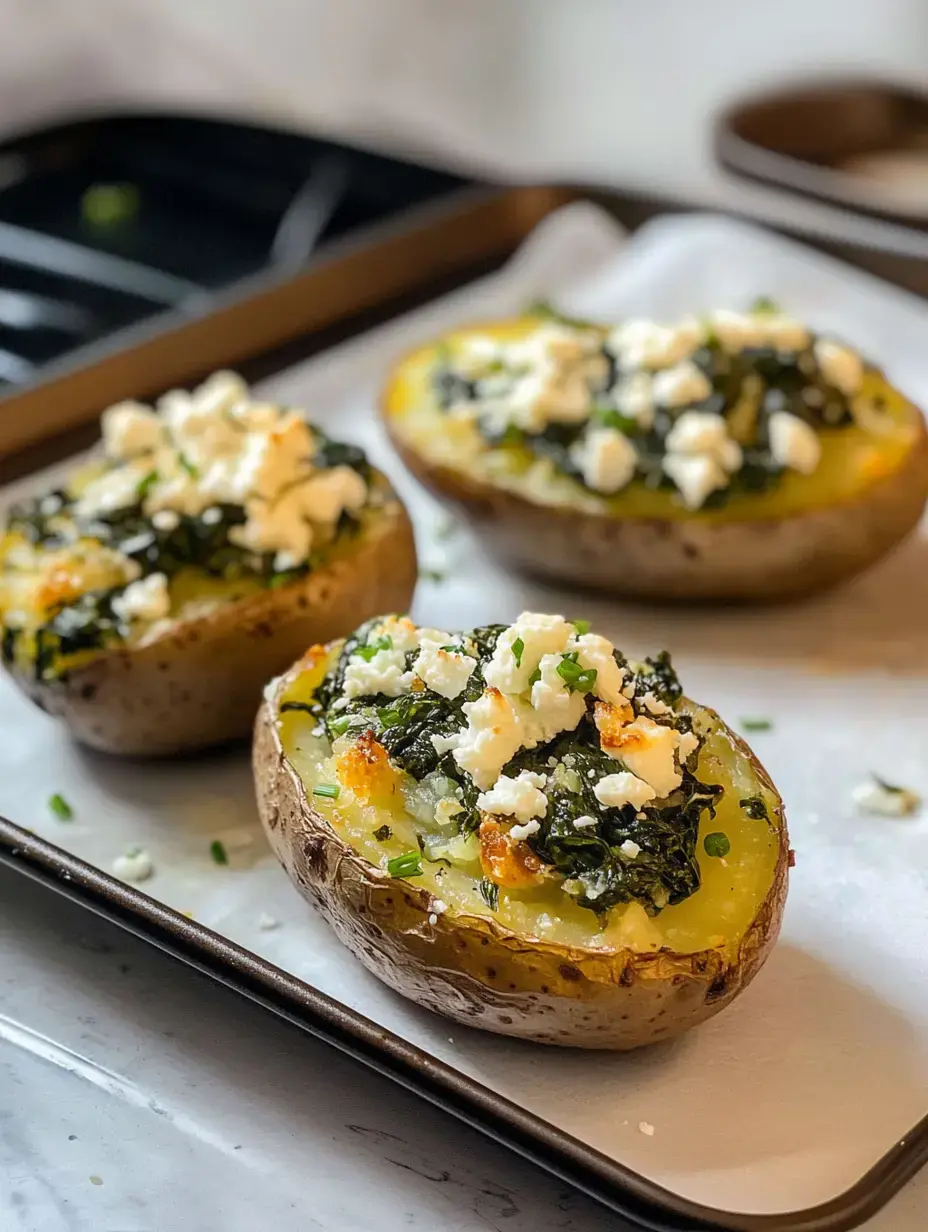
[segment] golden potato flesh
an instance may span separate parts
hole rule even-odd
[[[636,479],[612,496],[599,495],[518,441],[489,447],[472,418],[444,414],[433,387],[436,365],[461,352],[475,337],[507,341],[524,338],[538,327],[538,320],[527,318],[459,330],[406,356],[396,367],[383,393],[382,414],[392,440],[412,472],[437,495],[455,505],[485,531],[489,548],[517,567],[563,581],[634,596],[664,599],[775,599],[806,593],[835,583],[868,567],[904,538],[918,522],[928,496],[928,436],[922,414],[875,369],[865,369],[852,425],[820,428],[821,459],[811,475],[787,468],[772,487],[759,492],[733,491],[720,507],[687,508],[677,492]],[[727,411],[731,433],[737,438],[739,411]]]
[[[750,749],[712,712],[684,699],[677,705],[704,739],[695,772],[704,783],[724,786],[714,819],[702,818],[696,849],[700,887],[683,901],[650,915],[639,902],[621,903],[599,914],[570,900],[558,883],[545,876],[537,884],[497,885],[497,904],[491,908],[485,894],[487,864],[481,860],[482,834],[461,835],[433,861],[424,852],[416,875],[390,876],[387,862],[419,849],[422,819],[409,811],[410,776],[390,764],[375,738],[328,737],[309,711],[322,678],[338,656],[339,646],[317,649],[285,676],[260,710],[256,731],[254,762],[260,812],[273,848],[297,886],[317,906],[341,938],[374,974],[408,997],[461,1023],[537,1041],[593,1048],[627,1049],[675,1035],[717,1013],[744,988],[765,960],[777,936],[787,886],[788,841],[781,800]],[[731,847],[724,859],[706,853],[705,837],[723,831]]]

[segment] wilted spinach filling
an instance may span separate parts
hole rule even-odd
[[[146,484],[143,479],[135,504],[80,520],[74,516],[75,498],[62,488],[11,507],[6,530],[50,551],[72,542],[76,536],[91,538],[137,562],[143,577],[159,572],[171,577],[186,568],[195,568],[212,577],[232,582],[248,577],[272,589],[288,584],[318,568],[326,552],[315,553],[293,569],[276,570],[274,553],[255,553],[230,541],[229,530],[247,521],[243,506],[217,503],[211,506],[211,517],[179,515],[177,526],[160,530],[142,510]],[[61,606],[34,633],[36,679],[52,674],[57,659],[80,651],[105,649],[121,643],[128,633],[128,626],[113,613],[112,602],[123,589],[85,592],[77,599]],[[331,440],[314,428],[316,449],[313,461],[318,470],[345,465],[356,471],[369,486],[372,470],[361,448]],[[360,530],[361,520],[345,510],[334,529],[333,543],[349,537]],[[19,630],[5,627],[1,650],[4,663],[13,663]]]
[[[602,914],[618,903],[639,902],[650,915],[690,897],[701,885],[696,850],[700,819],[707,810],[712,817],[723,788],[703,783],[684,765],[681,785],[666,800],[643,807],[605,808],[592,792],[596,781],[622,768],[600,746],[600,738],[592,717],[593,695],[588,696],[588,712],[574,731],[563,732],[545,745],[520,751],[502,771],[513,777],[524,769],[550,776],[545,790],[549,803],[538,833],[525,841],[544,863],[583,887],[577,898],[580,905]],[[437,753],[430,736],[447,736],[467,725],[462,706],[484,692],[483,666],[489,659],[504,625],[485,626],[469,633],[480,660],[463,693],[451,701],[427,689],[391,698],[384,695],[358,697],[340,705],[348,660],[379,622],[372,620],[346,641],[338,661],[317,690],[314,711],[331,738],[371,731],[387,751],[393,764],[419,781],[436,773],[456,782],[461,810],[454,819],[463,834],[478,829],[481,819],[476,803],[479,789],[457,765],[450,752]],[[649,693],[672,706],[683,694],[669,655],[665,652],[635,668],[636,697]],[[672,724],[679,732],[693,730],[689,715],[674,714]],[[641,850],[632,861],[620,849],[630,839]],[[575,827],[577,817],[596,816],[600,823],[594,827]],[[407,669],[411,668],[417,652],[407,654]],[[615,651],[619,665],[630,665]]]
[[[649,429],[619,412],[608,393],[617,379],[616,359],[604,345],[600,352],[607,364],[602,393],[594,395],[589,425],[614,427],[633,440],[638,457],[637,478],[649,488],[673,491],[675,486],[663,469],[666,437],[682,409],[722,414],[728,422],[729,432],[743,449],[743,464],[726,486],[708,494],[703,508],[720,508],[736,493],[759,493],[777,486],[785,470],[773,457],[767,429],[771,413],[786,411],[818,430],[853,424],[850,401],[845,393],[823,379],[811,345],[799,352],[786,354],[767,347],[746,349],[733,355],[725,351],[711,336],[690,358],[712,385],[712,393],[706,400],[675,411],[657,407]],[[512,423],[502,429],[491,420],[480,416],[476,422],[482,436],[490,446],[521,446],[550,461],[562,473],[587,486],[571,448],[583,438],[587,423],[552,423],[539,433],[527,433]],[[467,380],[455,371],[450,356],[442,353],[433,371],[432,386],[439,408],[445,411],[466,402],[480,403],[482,395],[481,380]],[[528,315],[580,328],[592,323],[567,320],[542,303],[531,308]]]

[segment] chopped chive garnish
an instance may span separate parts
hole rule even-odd
[[[771,719],[758,716],[754,716],[741,717],[740,724],[745,731],[756,732],[769,731],[774,727]]]
[[[730,841],[727,835],[722,832],[714,832],[705,836],[703,846],[707,855],[714,858],[723,858],[727,856],[731,849]]]
[[[871,770],[871,777],[876,785],[881,789],[891,794],[901,794],[905,793],[907,789],[903,787],[895,785],[889,783],[873,772]]]
[[[450,644],[441,646],[440,650],[450,653],[462,653],[462,647],[459,645],[454,645]]]
[[[50,798],[48,802],[48,806],[50,810],[59,820],[66,821],[73,819],[73,809],[61,794],[55,793]]]
[[[211,842],[210,847],[210,853],[214,863],[218,865],[228,865],[228,856],[224,845],[220,840],[216,839]]]
[[[392,837],[392,828],[388,825],[384,824],[377,828],[373,833],[373,837],[379,842],[384,842],[388,840]]]
[[[750,312],[756,314],[778,314],[781,310],[780,305],[772,298],[765,295],[755,298],[750,307]]]
[[[419,571],[419,576],[435,584],[442,584],[446,579],[447,575],[444,571],[436,569],[424,568]]]
[[[623,414],[614,408],[601,407],[594,410],[595,419],[601,426],[612,428],[626,435],[633,434],[639,425],[634,418]]]
[[[517,638],[512,642],[511,650],[516,662],[516,667],[521,667],[522,656],[525,648],[523,639]]]
[[[482,899],[491,910],[497,910],[499,899],[499,886],[494,882],[488,878],[483,878],[478,884],[478,890]]]
[[[338,784],[319,784],[312,788],[312,795],[332,799],[337,799],[340,793],[340,788]]]
[[[574,620],[572,623],[578,635],[582,636],[590,632],[591,622],[587,620]]]
[[[576,651],[562,656],[561,662],[557,665],[557,671],[565,683],[568,691],[586,693],[594,687],[598,671],[594,668],[583,668],[577,661]]]
[[[421,861],[421,853],[417,851],[411,851],[392,858],[387,863],[387,872],[392,877],[400,877],[417,876],[422,874]]]
[[[139,482],[137,488],[137,496],[140,502],[144,499],[158,480],[158,474],[157,470],[150,470]]]
[[[367,662],[371,662],[375,655],[382,650],[390,650],[393,646],[392,640],[388,635],[383,635],[363,646],[358,647],[354,652],[355,655]]]
[[[94,226],[106,226],[127,220],[136,214],[139,208],[140,198],[138,187],[131,183],[97,183],[88,187],[82,195],[80,203],[82,218]]]
[[[529,678],[528,684],[530,688],[532,686],[541,679],[541,672],[540,668],[536,668]]]
[[[178,464],[190,477],[195,479],[199,477],[199,473],[197,468],[186,456],[183,452],[178,452]]]
[[[351,721],[350,716],[343,715],[329,721],[329,729],[331,733],[337,736],[343,735],[349,728]]]

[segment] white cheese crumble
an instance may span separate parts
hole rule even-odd
[[[706,376],[689,360],[676,366],[662,371],[656,374],[653,381],[653,395],[656,402],[660,405],[672,408],[681,407],[704,401],[712,394],[712,387]]]
[[[487,790],[493,786],[502,769],[522,746],[526,732],[512,701],[496,688],[489,688],[475,702],[465,703],[462,709],[467,719],[467,727],[457,735],[453,757],[458,766],[470,775],[481,790]],[[437,750],[436,738],[431,740]]]
[[[813,428],[799,417],[783,411],[777,411],[770,415],[768,423],[769,442],[772,456],[779,465],[807,475],[813,473],[817,468],[821,459],[822,449],[820,438]]]
[[[625,839],[619,847],[620,853],[630,860],[634,860],[640,853],[641,849],[640,845],[630,839]]]
[[[679,489],[687,507],[693,510],[700,508],[711,493],[728,485],[730,475],[739,469],[743,460],[741,448],[729,435],[727,424],[723,416],[709,412],[685,411],[674,424],[665,441],[666,455],[663,461],[663,469]]]
[[[520,694],[527,690],[530,679],[543,656],[564,651],[575,630],[562,616],[523,612],[514,623],[500,634],[492,656],[484,670],[485,684],[502,692]],[[521,652],[513,649],[519,641],[522,645]]]
[[[823,378],[829,384],[834,386],[847,396],[852,397],[860,391],[863,379],[863,364],[859,354],[847,347],[826,339],[820,339],[814,344],[813,352]]]
[[[135,621],[153,622],[167,617],[170,613],[171,604],[167,576],[162,573],[155,573],[131,583],[122,593],[114,598],[112,604],[113,610],[120,619],[130,622]]]
[[[631,481],[635,474],[638,457],[635,447],[627,437],[615,428],[603,427],[589,429],[571,449],[571,457],[579,469],[587,486],[594,491],[607,495],[615,494]]]
[[[446,650],[441,642],[423,638],[420,644],[419,654],[413,665],[413,670],[426,685],[430,689],[444,697],[450,699],[457,697],[465,688],[477,664],[477,660],[460,652]]]
[[[683,321],[675,326],[666,326],[647,319],[632,319],[613,329],[607,337],[607,346],[617,357],[623,368],[661,369],[670,367],[689,357],[702,341],[704,330],[694,317]]]
[[[531,820],[526,823],[513,825],[509,831],[509,838],[514,842],[520,842],[538,833],[540,829],[540,823],[536,820]]]
[[[922,802],[920,796],[912,790],[887,784],[875,777],[854,787],[851,797],[861,810],[879,815],[897,818],[910,815],[919,809]]]
[[[594,786],[594,793],[599,802],[606,807],[620,808],[630,803],[637,809],[657,798],[658,794],[650,784],[627,770],[602,777]]]
[[[652,691],[648,691],[639,699],[641,705],[653,715],[657,716],[674,714],[673,708],[655,695]]]
[[[614,647],[605,637],[591,633],[585,633],[574,638],[569,645],[571,650],[576,649],[580,666],[587,669],[595,669],[597,673],[594,689],[596,696],[613,705],[620,706],[624,703],[623,690],[626,684],[625,671],[616,663],[613,653]]]
[[[131,847],[124,853],[113,860],[112,867],[113,874],[118,878],[125,881],[140,882],[150,878],[154,871],[154,865],[150,855],[143,847]]]
[[[79,517],[91,517],[135,504],[141,498],[142,511],[158,529],[172,530],[181,515],[200,517],[209,525],[222,519],[221,503],[243,507],[246,521],[230,529],[229,540],[250,551],[275,555],[281,568],[294,568],[307,558],[322,527],[327,536],[344,512],[355,513],[368,502],[367,483],[349,466],[316,469],[313,459],[316,449],[315,433],[297,412],[270,404],[253,402],[246,384],[233,373],[217,373],[192,393],[174,391],[159,400],[157,411],[136,402],[123,402],[104,411],[101,421],[105,453],[115,465],[87,485],[75,507]]]
[[[657,723],[652,719],[641,715],[622,729],[621,742],[618,747],[610,746],[605,750],[618,759],[636,776],[646,782],[658,797],[666,797],[681,784],[682,776],[676,764],[676,755],[679,744],[679,734],[672,728]]]
[[[490,791],[484,792],[477,797],[477,807],[484,812],[498,815],[513,816],[520,822],[534,824],[534,828],[528,828],[528,834],[536,833],[539,828],[537,821],[532,823],[532,819],[544,816],[548,805],[547,797],[542,790],[546,782],[544,776],[523,770],[516,778],[501,774]],[[527,835],[512,835],[517,838]]]
[[[349,699],[382,693],[390,697],[398,697],[408,691],[414,675],[405,669],[405,656],[399,649],[379,649],[368,661],[355,655],[350,658],[344,674],[344,696]]]
[[[619,413],[633,420],[646,431],[653,425],[655,404],[653,381],[651,373],[639,371],[622,376],[611,391],[611,397]]]
[[[271,931],[277,929],[280,925],[279,920],[267,913],[263,913],[258,917],[257,924],[258,928],[262,931]]]
[[[583,815],[574,819],[574,824],[575,828],[583,829],[591,827],[597,824],[599,819],[589,815]]]

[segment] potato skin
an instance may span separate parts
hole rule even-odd
[[[542,1043],[594,1049],[627,1050],[676,1036],[718,1013],[750,983],[773,947],[779,931],[788,881],[788,838],[781,805],[778,810],[779,844],[777,864],[770,888],[733,961],[717,949],[692,954],[612,952],[525,940],[488,918],[442,912],[431,925],[434,896],[409,881],[389,877],[344,842],[317,810],[282,748],[275,723],[276,703],[272,697],[261,706],[256,723],[253,761],[259,812],[271,845],[291,879],[306,899],[315,904],[343,943],[374,974],[400,994],[461,1024]],[[766,786],[773,786],[745,744],[736,741]]]
[[[928,430],[920,419],[919,435],[900,470],[869,485],[856,499],[781,519],[734,522],[614,518],[568,507],[539,504],[448,467],[434,465],[406,443],[385,411],[383,417],[392,442],[408,468],[434,495],[460,509],[483,534],[490,551],[515,568],[562,582],[640,599],[675,601],[699,600],[766,601],[796,598],[830,587],[867,569],[890,551],[918,525],[928,497]]]
[[[26,672],[11,672],[19,687],[42,709],[63,719],[75,739],[95,749],[121,755],[166,757],[249,736],[265,684],[313,644],[345,635],[365,619],[384,611],[407,610],[415,587],[416,559],[412,528],[404,506],[391,494],[356,546],[357,550],[333,561],[293,584],[228,604],[195,621],[180,621],[150,644],[109,651],[58,681],[37,681]],[[377,479],[382,491],[390,492],[384,479]]]

